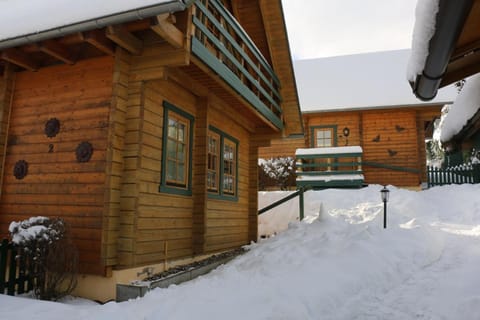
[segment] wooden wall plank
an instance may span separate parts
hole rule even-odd
[[[15,89],[13,93],[12,108],[5,161],[5,172],[0,205],[0,209],[4,214],[0,215],[0,229],[2,234],[6,235],[8,225],[12,219],[25,218],[36,215],[64,218],[68,223],[72,232],[74,242],[80,247],[81,272],[95,271],[102,274],[105,270],[105,265],[101,258],[102,244],[103,214],[111,211],[104,208],[107,159],[106,153],[112,85],[113,63],[112,57],[104,57],[79,62],[73,66],[62,65],[44,68],[34,73],[25,71],[16,74]],[[82,164],[76,161],[75,150],[81,141],[90,141],[94,148],[91,160]],[[43,131],[47,120],[54,117],[60,119],[60,132],[54,138],[48,138]],[[28,175],[23,179],[18,181],[12,174],[14,165],[19,159],[29,162]],[[96,245],[86,245],[84,240],[93,241]]]

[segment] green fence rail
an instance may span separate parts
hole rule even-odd
[[[295,192],[279,200],[278,200],[271,204],[259,210],[258,211],[258,215],[260,215],[286,202],[298,196],[299,196],[299,215],[300,221],[304,219],[304,193],[307,191],[312,189],[312,187],[310,186],[302,186]]]
[[[439,186],[443,185],[456,184],[469,184],[480,183],[480,165],[461,165],[454,167],[444,168],[428,167],[427,169],[428,187]]]
[[[11,242],[4,238],[0,245],[0,294],[5,294],[9,295],[22,294],[32,290],[35,279],[30,274],[32,262],[18,255],[18,248]]]

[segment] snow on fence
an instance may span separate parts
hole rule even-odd
[[[18,249],[16,245],[6,239],[4,239],[0,244],[0,294],[14,295],[28,292],[32,290],[35,279],[30,275],[28,270],[31,263],[23,257],[18,256]]]
[[[429,166],[427,169],[428,187],[443,185],[454,184],[465,184],[480,183],[480,165],[473,165],[466,164],[452,167],[443,169]]]

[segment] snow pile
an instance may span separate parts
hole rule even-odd
[[[380,199],[380,186],[372,186],[357,190],[336,190],[310,191],[305,194],[307,218],[302,222],[292,222],[287,230],[273,237],[249,246],[250,251],[211,273],[188,283],[163,289],[155,289],[143,298],[121,303],[110,303],[101,306],[56,304],[0,295],[0,319],[117,319],[170,319],[174,320],[193,319],[297,319],[301,320],[318,319],[472,319],[480,315],[480,278],[477,273],[480,262],[480,185],[440,186],[420,193],[390,187],[390,200],[388,204],[388,228],[383,230],[383,205]]]
[[[429,42],[435,31],[436,21],[436,17],[439,7],[439,0],[418,0],[415,12],[415,21],[412,39],[412,49],[409,61],[407,67],[407,79],[411,82],[415,81],[416,77],[422,73],[429,51]]]
[[[441,127],[441,134],[440,139],[443,143],[453,138],[456,134],[460,132],[470,119],[477,113],[480,108],[480,73],[467,79],[463,88],[460,92],[454,103],[450,107],[448,112],[442,120]]]
[[[270,236],[275,235],[287,229],[291,222],[299,222],[299,203],[298,196],[260,215],[258,219],[258,233],[260,237]],[[283,191],[274,191],[272,192],[259,192],[258,204],[259,210],[295,192],[293,191],[289,192]],[[307,203],[304,203],[305,207],[305,213],[307,218],[316,218],[320,214],[321,208],[321,202],[312,200]]]

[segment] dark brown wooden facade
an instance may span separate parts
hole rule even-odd
[[[239,247],[257,239],[257,170],[258,148],[268,143],[271,138],[303,132],[280,0],[232,1],[203,0],[180,12],[73,34],[42,43],[30,43],[14,48],[5,49],[0,56],[0,156],[1,162],[0,233],[6,237],[9,223],[35,216],[62,217],[70,225],[74,242],[80,250],[81,272],[109,276],[112,271],[182,259]],[[232,32],[234,23],[241,24],[255,42],[252,51],[230,53],[208,46],[210,60],[192,50],[192,42],[202,39],[194,22],[205,17],[197,13],[202,10],[228,10],[237,21],[221,20],[215,27]],[[164,124],[171,113],[188,121],[188,167],[185,187],[168,186],[166,171],[168,131]],[[230,173],[234,182],[230,194],[217,193],[207,185],[209,162],[209,136],[213,133],[225,145],[229,143],[233,148]],[[269,106],[277,102],[268,96],[277,89],[266,83],[269,90],[240,83],[249,77],[258,77],[262,83],[268,76],[258,74],[269,67],[279,82],[280,110]],[[78,159],[78,148],[83,142],[93,147],[93,153],[84,162]],[[46,122],[56,118],[60,124],[57,135],[48,136],[45,130]],[[28,163],[28,173],[20,179],[14,175],[14,166],[22,160]],[[233,57],[244,63],[247,74],[240,75],[241,68],[232,66],[223,59]],[[240,78],[232,84],[223,78],[226,66]],[[218,174],[225,178],[228,159],[223,159]],[[266,67],[260,61],[255,68],[246,64],[255,59],[268,62]],[[218,41],[226,41],[227,36],[218,35]],[[241,35],[236,34],[235,41],[242,42]]]
[[[434,119],[440,117],[440,111],[443,105],[433,105],[429,106],[410,106],[391,108],[377,108],[369,110],[315,112],[303,113],[303,117],[305,129],[305,138],[281,139],[272,141],[271,146],[260,148],[260,158],[268,158],[280,156],[289,156],[294,157],[296,148],[309,148],[316,147],[314,137],[316,130],[327,130],[332,132],[331,146],[361,146],[363,150],[362,163],[362,168],[366,184],[389,184],[398,186],[417,187],[426,180],[426,161],[425,140],[428,134],[426,131]]]

